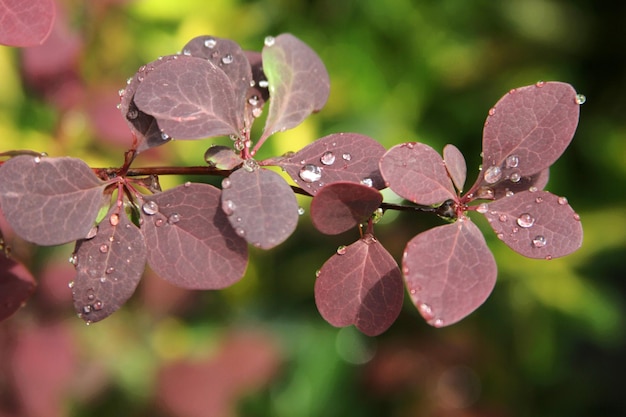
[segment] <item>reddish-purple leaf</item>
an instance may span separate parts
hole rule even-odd
[[[247,160],[244,167],[234,172],[221,183],[223,188],[221,202],[223,211],[238,235],[254,246],[264,249],[269,249],[278,245],[288,238],[295,230],[298,220],[298,204],[294,194],[290,187],[280,175],[267,169],[249,168],[246,164],[255,160]]]
[[[0,249],[0,322],[10,316],[22,306],[35,290],[36,283],[29,271],[20,263],[5,256],[4,252]]]
[[[53,0],[5,0],[0,3],[0,44],[19,47],[28,47],[42,44],[49,35],[52,29],[56,12],[55,5]]]
[[[24,155],[9,159],[0,168],[0,205],[7,220],[16,233],[26,240],[41,245],[57,245],[84,238],[94,225],[94,221],[103,202],[103,190],[105,185],[82,160],[68,157],[56,158],[26,156]]]
[[[348,230],[367,220],[380,205],[383,199],[382,194],[377,190],[364,185],[347,182],[336,182],[321,188],[311,201],[310,213],[313,224],[320,232],[331,235],[338,234]]]
[[[485,206],[485,215],[499,238],[515,251],[525,256],[533,258],[550,259],[567,255],[578,249],[582,243],[583,232],[579,216],[574,211],[568,203],[566,197],[559,197],[546,191],[524,191],[509,197],[500,199]]]
[[[547,168],[557,160],[571,142],[578,123],[580,103],[576,91],[569,84],[558,82],[541,82],[534,85],[519,88],[512,90],[497,102],[489,112],[483,132],[483,176],[486,183],[493,184],[502,180],[533,175]]]
[[[234,91],[229,77],[213,63],[204,59],[182,55],[175,59],[165,60],[148,72],[136,88],[134,102],[139,110],[156,118],[164,139],[171,137],[182,139],[195,139],[207,137],[233,134],[238,135],[243,125],[243,107]]]
[[[380,161],[380,170],[389,188],[402,197],[417,204],[428,205],[437,204],[456,197],[452,182],[449,176],[443,159],[434,149],[427,145],[415,142],[411,142],[394,146],[386,152]]]
[[[267,37],[262,53],[263,68],[268,81],[271,100],[269,111],[261,141],[276,132],[292,128],[298,125],[313,112],[318,111],[324,106],[328,98],[330,90],[330,82],[327,70],[317,54],[307,44],[290,34],[282,34],[276,37]]]
[[[403,288],[401,271],[393,258],[379,242],[371,234],[347,247],[340,247],[335,254],[320,269],[315,285],[315,298],[318,309],[325,320],[334,326],[341,327],[354,324],[364,334],[374,336],[385,332],[397,318],[401,310],[403,299]]]
[[[148,265],[162,278],[180,287],[191,289],[219,289],[227,287],[238,281],[244,274],[248,259],[247,244],[241,237],[237,236],[220,207],[220,191],[211,185],[196,183],[188,183],[145,198],[141,208],[141,217],[143,221],[141,228],[150,249],[148,253]]]
[[[415,237],[407,244],[403,258],[403,271],[410,296],[420,313],[429,324],[436,327],[448,326],[464,318],[480,306],[487,298],[495,285],[497,270],[494,258],[488,247],[480,230],[467,218],[463,218],[454,223],[436,227],[421,233]]]
[[[107,317],[119,309],[133,294],[141,278],[145,268],[147,256],[147,248],[140,230],[132,223],[124,212],[118,213],[120,207],[114,206],[98,226],[97,232],[94,237],[78,241],[71,261],[76,266],[77,274],[71,285],[75,311],[85,321],[89,323],[99,321]]]
[[[460,193],[463,189],[465,183],[467,172],[466,162],[463,155],[457,147],[451,144],[447,144],[443,150],[443,157],[446,169],[456,188]]]
[[[385,152],[385,148],[372,138],[356,133],[335,133],[319,139],[297,152],[287,157],[281,157],[275,163],[285,170],[302,189],[313,195],[323,186],[334,182],[345,181],[363,184],[378,189],[383,189],[385,185],[378,167],[378,162]]]
[[[485,191],[489,194],[493,194],[494,198],[497,199],[510,196],[516,193],[529,190],[532,186],[532,190],[542,190],[547,185],[549,178],[549,168],[546,168],[538,173],[528,177],[521,177],[518,182],[502,181],[492,186],[485,184],[478,190],[480,190],[478,194]]]
[[[195,38],[188,42],[183,48],[183,54],[205,59],[210,61],[223,71],[230,79],[237,103],[235,108],[242,113],[246,105],[247,94],[250,88],[252,77],[251,63],[248,60],[248,56],[237,43],[232,40],[203,35]]]

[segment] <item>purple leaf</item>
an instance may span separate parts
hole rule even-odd
[[[334,326],[341,327],[353,324],[366,335],[373,336],[383,333],[397,318],[401,310],[403,299],[403,289],[401,272],[393,258],[377,240],[370,235],[369,235],[347,247],[342,247],[322,266],[315,284],[315,298],[318,309],[325,320]]]
[[[383,199],[382,194],[377,190],[364,185],[347,182],[336,182],[321,188],[312,200],[310,210],[311,217],[313,224],[320,232],[331,235],[338,234],[348,230],[367,220],[380,205]]]
[[[36,283],[29,271],[20,263],[7,257],[1,249],[0,251],[0,321],[9,317],[22,306],[35,290]]]
[[[566,197],[559,197],[545,191],[524,191],[488,204],[484,213],[499,238],[515,251],[525,256],[533,258],[550,259],[567,255],[578,249],[582,243],[583,232],[579,216],[574,211],[568,203]]]
[[[488,247],[480,230],[467,218],[463,218],[455,223],[436,227],[419,234],[407,244],[403,258],[403,271],[410,296],[420,313],[429,324],[436,327],[448,326],[464,318],[480,306],[487,298],[495,285],[497,270],[494,258]]]
[[[141,229],[150,248],[148,255],[148,265],[162,278],[180,287],[191,289],[219,289],[227,287],[238,281],[243,275],[247,265],[248,255],[246,242],[237,236],[220,208],[220,191],[211,185],[195,183],[190,183],[150,196],[145,197],[141,209],[142,224]]]
[[[576,91],[569,84],[558,82],[541,82],[534,85],[514,89],[499,100],[489,112],[483,132],[483,173],[484,181],[489,184],[493,184],[501,180],[532,175],[547,168],[557,160],[572,140],[579,118],[579,105]]]
[[[0,3],[0,44],[19,47],[28,47],[42,44],[48,37],[52,29],[56,13],[55,5],[53,0],[5,0]]]
[[[241,113],[246,105],[247,94],[250,89],[252,78],[251,64],[248,60],[248,56],[237,43],[231,40],[214,37],[205,35],[194,38],[185,45],[183,49],[183,54],[204,59],[210,61],[224,72],[231,81],[231,83],[237,103],[235,107]]]
[[[380,170],[388,186],[396,193],[402,197],[417,204],[428,205],[436,204],[457,197],[442,157],[431,147],[422,143],[412,142],[394,146],[386,152],[380,161]]]
[[[457,147],[451,144],[447,144],[443,150],[443,157],[446,169],[456,188],[460,193],[463,189],[465,183],[467,171],[466,163],[463,155]]]
[[[237,170],[222,182],[222,195],[221,202],[223,211],[238,235],[243,237],[248,242],[256,247],[267,249],[277,246],[289,237],[295,229],[298,221],[298,204],[294,194],[290,187],[280,175],[267,169],[249,168],[245,165],[256,161],[248,160],[244,163],[244,168]]]
[[[526,191],[532,188],[534,190],[542,190],[546,185],[549,179],[549,168],[546,168],[538,173],[528,177],[521,177],[519,181],[515,182],[507,181],[502,181],[491,187],[485,183],[479,190],[489,193],[491,189],[495,199],[498,199],[509,196],[519,192]]]
[[[262,53],[263,68],[268,81],[271,100],[269,111],[261,141],[274,133],[295,127],[313,112],[318,111],[324,106],[329,96],[330,86],[329,76],[324,65],[317,54],[307,44],[290,34],[282,34],[274,38],[267,37]]]
[[[105,185],[82,160],[68,157],[56,158],[25,156],[12,157],[0,167],[0,204],[7,220],[16,233],[24,239],[39,245],[57,245],[84,238],[92,228],[98,212],[104,201],[103,192]]]
[[[75,311],[85,321],[89,323],[99,321],[107,317],[119,309],[133,294],[141,278],[145,268],[147,256],[147,248],[143,236],[138,228],[132,223],[124,212],[119,213],[119,207],[114,206],[99,225],[96,235],[89,239],[78,240],[71,262],[76,266],[77,274],[71,285]]]
[[[378,168],[378,162],[385,152],[385,148],[372,138],[356,133],[335,133],[319,139],[297,152],[287,157],[279,158],[275,163],[285,170],[298,185],[305,191],[313,195],[324,185],[340,181],[347,181],[371,186],[376,189],[384,188],[384,182]]]
[[[177,59],[165,60],[150,71],[138,85],[134,97],[134,102],[139,110],[154,117],[157,121],[164,138],[173,137],[181,139],[194,139],[231,134],[238,135],[243,125],[241,104],[227,75],[211,62],[204,59],[181,55]]]

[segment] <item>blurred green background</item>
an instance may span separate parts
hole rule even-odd
[[[304,215],[294,236],[269,252],[254,251],[244,280],[225,291],[196,293],[174,290],[149,273],[127,306],[103,322],[87,327],[74,316],[68,284],[73,272],[66,260],[73,247],[36,248],[14,239],[15,255],[26,261],[41,285],[27,306],[0,326],[0,365],[0,416],[44,415],[49,416],[352,416],[625,416],[623,377],[626,373],[625,299],[626,256],[626,67],[626,3],[585,0],[426,1],[330,0],[309,1],[165,0],[60,1],[59,50],[43,60],[35,51],[0,47],[0,143],[2,149],[31,149],[86,159],[91,166],[119,166],[131,141],[115,108],[117,92],[138,67],[163,55],[175,53],[191,38],[205,34],[234,39],[245,49],[261,50],[264,37],[289,31],[310,45],[325,62],[331,78],[331,95],[327,107],[297,128],[271,138],[261,153],[266,156],[297,150],[318,137],[338,131],[366,133],[388,147],[407,141],[422,141],[439,150],[453,142],[467,157],[470,184],[479,170],[482,125],[490,107],[511,88],[551,80],[569,82],[587,98],[575,138],[563,157],[552,167],[548,191],[565,196],[581,216],[585,233],[583,248],[566,258],[549,261],[528,260],[508,249],[478,220],[497,259],[499,274],[495,291],[483,306],[464,321],[444,329],[429,328],[408,301],[398,321],[382,337],[365,338],[352,329],[334,329],[318,315],[313,298],[314,273],[337,247],[358,239],[356,231],[333,237],[319,235]],[[61,333],[71,347],[71,365],[50,399],[49,414],[26,407],[15,368],[4,354],[43,330]],[[231,335],[252,333],[263,339],[246,357],[266,351],[265,369],[252,372],[260,381],[240,386],[213,409],[221,384],[207,376],[233,377],[247,361],[234,359],[231,368],[215,370],[212,366],[228,355]],[[426,215],[389,215],[377,229],[378,237],[399,261],[404,244],[415,234],[439,222]],[[219,140],[173,142],[140,155],[135,165],[200,165],[205,148]],[[166,373],[180,363],[212,365],[196,383]],[[178,395],[165,381],[202,392],[185,401],[200,403],[199,411],[181,409],[168,395]],[[40,371],[58,360],[55,351],[42,342]],[[187,179],[161,178],[164,189]]]

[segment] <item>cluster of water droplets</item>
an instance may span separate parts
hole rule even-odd
[[[159,217],[154,220],[155,227],[160,227],[166,224],[172,225],[177,223],[181,220],[181,216],[178,212],[174,212],[166,216]],[[158,204],[154,201],[147,201],[142,204],[142,210],[146,215],[151,216],[156,216],[159,212],[159,208]]]
[[[344,168],[352,159],[352,155],[348,152],[338,153],[328,150],[321,154],[319,158],[319,164],[311,163],[304,160],[300,161],[301,167],[298,173],[299,178],[303,181],[308,184],[319,182],[319,186],[323,185],[322,179],[324,170],[327,166],[329,168],[341,162]],[[360,181],[360,183],[369,187],[373,187],[373,180],[370,178],[365,178]]]

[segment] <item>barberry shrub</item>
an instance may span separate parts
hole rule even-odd
[[[88,323],[99,321],[116,311],[132,296],[147,264],[163,279],[187,289],[224,289],[245,276],[249,245],[268,251],[283,242],[295,231],[302,211],[295,194],[311,196],[310,213],[312,223],[321,233],[333,235],[358,228],[360,239],[337,249],[316,273],[315,300],[322,317],[334,326],[354,325],[366,335],[377,335],[388,329],[401,312],[405,286],[412,302],[430,326],[448,326],[466,317],[484,302],[495,286],[497,265],[480,230],[467,215],[472,211],[485,216],[498,238],[523,256],[548,260],[570,254],[582,245],[581,220],[565,198],[544,190],[550,168],[573,139],[584,97],[563,82],[542,82],[508,91],[488,112],[483,131],[482,164],[475,183],[464,192],[467,170],[463,154],[453,145],[444,146],[442,155],[425,143],[402,143],[387,150],[370,136],[342,131],[319,139],[298,151],[261,160],[254,156],[271,135],[294,127],[326,104],[330,89],[329,75],[317,54],[291,33],[266,38],[261,52],[243,51],[235,41],[209,36],[196,37],[187,43],[179,54],[164,56],[139,68],[121,91],[119,108],[132,134],[133,141],[120,168],[92,168],[80,159],[21,150],[4,152],[0,168],[0,207],[9,225],[21,238],[39,245],[57,245],[76,241],[70,261],[76,268],[76,276],[70,285],[77,314]],[[210,146],[203,167],[132,168],[132,162],[146,150],[177,140],[195,140],[228,135],[233,146]],[[387,210],[407,210],[439,216],[446,223],[416,235],[407,244],[399,264],[376,237],[375,225]],[[10,316],[34,290],[35,282],[22,265],[9,257],[8,247],[2,243],[5,256],[0,256],[0,319]],[[221,186],[188,182],[166,190],[160,189],[158,175],[183,173],[221,176]],[[381,190],[387,187],[409,202],[401,205],[384,202]],[[258,138],[252,137],[252,125],[266,111],[265,124]],[[285,175],[267,168],[279,167]]]

